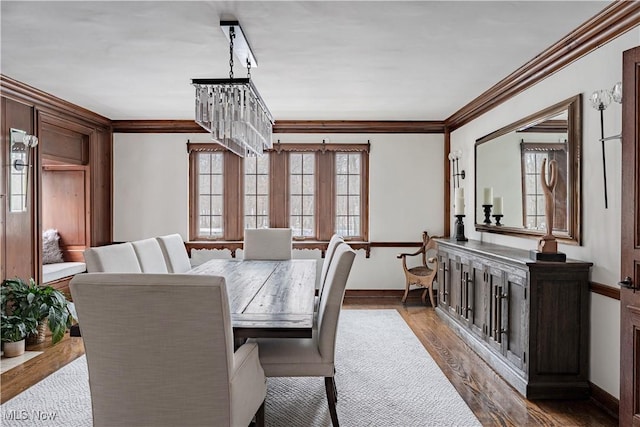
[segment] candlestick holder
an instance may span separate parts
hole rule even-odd
[[[485,218],[484,221],[485,224],[491,224],[490,216],[491,212],[491,209],[493,205],[489,204],[485,204],[481,206],[483,206]]]
[[[500,221],[503,216],[502,214],[496,214],[498,215],[493,215],[494,219],[495,217],[496,226],[501,226],[504,225],[500,223]]]
[[[456,233],[455,237],[456,241],[467,241],[469,240],[465,237],[464,224],[463,219],[466,215],[455,215],[456,219],[455,227],[456,231]]]

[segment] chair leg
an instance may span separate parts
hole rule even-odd
[[[433,290],[431,286],[429,286],[428,288],[427,286],[427,291],[428,291],[431,304],[434,309],[435,309],[436,305],[433,293]]]
[[[402,298],[402,303],[405,304],[407,299],[410,287],[409,281],[408,283],[407,281],[406,288],[404,294]]]
[[[339,427],[338,417],[337,416],[336,403],[337,399],[335,395],[335,382],[333,377],[325,377],[325,385],[328,403],[333,427]]]
[[[336,385],[335,381],[336,380],[332,381],[333,385],[335,401],[337,404],[338,398],[338,394]],[[335,377],[335,367],[334,369],[334,379]]]
[[[264,400],[255,415],[255,427],[264,427],[265,425],[265,403]]]

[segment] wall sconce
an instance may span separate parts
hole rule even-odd
[[[465,179],[465,170],[459,171],[458,162],[462,155],[462,150],[455,150],[449,153],[448,158],[451,162],[451,167],[454,189],[458,187],[459,189],[460,185],[459,178]]]
[[[12,128],[10,131],[10,144],[9,149],[10,169],[9,190],[10,198],[9,202],[10,208],[10,212],[23,212],[27,210],[28,188],[28,179],[29,173],[31,148],[37,146],[38,140],[37,136],[29,135],[24,131]]]
[[[602,145],[603,175],[604,179],[604,192],[605,210],[608,206],[606,168],[605,141],[615,139],[621,139],[621,134],[616,135],[604,138],[604,110],[609,106],[612,101],[619,103],[622,103],[622,82],[617,82],[610,91],[605,89],[594,91],[590,98],[593,108],[600,111],[600,117],[601,137],[599,140]]]

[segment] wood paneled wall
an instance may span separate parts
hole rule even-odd
[[[1,218],[0,252],[1,264],[0,279],[17,276],[26,279],[32,277],[37,281],[41,281],[41,232],[48,227],[57,228],[62,231],[65,256],[69,260],[82,260],[81,251],[84,247],[106,244],[112,242],[112,135],[111,120],[7,77],[0,74],[0,91],[2,106],[0,117],[1,123],[2,178],[0,182]],[[6,158],[8,154],[9,132],[11,128],[21,129],[39,138],[39,145],[34,149],[30,180],[28,209],[26,213],[10,213],[6,197],[8,170]]]
[[[1,124],[2,142],[1,147],[4,158],[2,162],[2,173],[4,180],[0,193],[2,194],[2,208],[4,219],[2,241],[2,279],[16,277],[27,278],[32,277],[37,255],[37,249],[33,244],[36,235],[33,225],[35,221],[34,212],[37,208],[34,196],[38,181],[34,179],[33,168],[29,168],[28,185],[29,191],[32,196],[27,198],[27,207],[25,212],[10,212],[9,201],[9,192],[8,181],[10,177],[9,155],[10,145],[10,132],[12,128],[22,130],[29,134],[34,134],[34,110],[33,106],[11,99],[2,98],[2,108]],[[33,150],[37,155],[38,147]]]
[[[89,183],[89,167],[82,165],[56,165],[50,166],[44,165],[42,171],[42,229],[57,229],[60,236],[60,245],[65,261],[84,261],[83,252],[86,247],[90,246],[90,217],[89,202],[90,198]]]

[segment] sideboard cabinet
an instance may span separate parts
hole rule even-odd
[[[527,399],[560,399],[585,397],[589,395],[588,372],[589,328],[589,273],[592,263],[575,261],[559,262],[543,262],[531,260],[527,251],[476,241],[459,242],[454,240],[438,239],[437,269],[438,305],[435,312],[477,353],[499,374]]]

